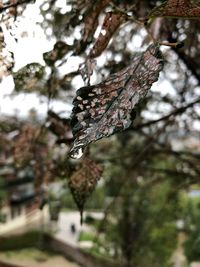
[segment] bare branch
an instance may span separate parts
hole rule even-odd
[[[142,128],[147,127],[148,127],[161,121],[165,121],[169,119],[170,117],[179,115],[180,114],[181,114],[189,108],[193,107],[196,104],[200,103],[200,98],[196,99],[195,101],[191,102],[185,106],[178,108],[174,110],[170,113],[169,114],[162,117],[158,119],[154,120],[152,120],[148,122],[134,126],[133,126],[127,130],[132,130],[136,131]]]
[[[35,0],[20,0],[22,1],[18,1],[18,2],[6,5],[0,8],[0,13],[1,13],[12,7],[16,7],[23,4],[27,3],[27,4],[34,1]]]

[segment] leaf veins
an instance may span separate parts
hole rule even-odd
[[[159,44],[156,43],[149,46],[147,50],[135,58],[133,60],[131,65],[112,75],[102,82],[96,85],[83,87],[79,89],[73,103],[74,107],[72,111],[71,122],[72,129],[75,140],[72,148],[70,152],[70,156],[76,158],[80,157],[82,153],[82,149],[90,143],[104,137],[107,137],[117,132],[127,129],[132,124],[132,111],[137,103],[145,96],[152,85],[158,79],[159,73],[163,67],[163,61],[161,53],[159,49]]]

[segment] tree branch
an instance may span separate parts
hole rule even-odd
[[[0,13],[1,13],[12,7],[16,7],[22,4],[28,3],[27,4],[35,0],[23,0],[12,4],[10,4],[6,5],[2,7],[0,7]]]
[[[157,168],[145,166],[145,169],[150,171],[154,174],[155,173],[161,173],[166,174],[170,176],[173,176],[177,178],[177,177],[181,177],[181,178],[183,182],[188,182],[185,184],[191,184],[195,181],[197,181],[199,180],[199,176],[195,175],[191,175],[190,173],[186,173],[186,172],[169,169],[159,168]],[[152,186],[165,179],[167,178],[163,177],[157,176],[151,179],[146,181],[143,186],[145,187]],[[187,181],[183,180],[186,178],[187,178]],[[189,178],[191,179],[188,179]]]
[[[200,76],[198,72],[197,73],[198,68],[197,68],[196,64],[194,64],[191,58],[187,56],[184,52],[179,50],[179,49],[172,48],[173,50],[183,62],[186,66],[189,71],[191,71],[192,74],[196,79],[198,83],[199,86],[200,84]]]
[[[196,99],[195,101],[191,102],[188,104],[182,107],[178,108],[174,110],[170,113],[169,114],[162,117],[158,119],[149,121],[145,123],[137,125],[133,126],[127,130],[132,130],[136,131],[144,127],[148,127],[153,124],[155,124],[161,121],[165,121],[169,119],[170,117],[175,116],[181,114],[186,110],[189,108],[193,107],[195,104],[200,103],[200,98]]]

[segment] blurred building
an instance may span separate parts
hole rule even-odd
[[[6,165],[1,166],[0,172],[0,176],[2,181],[0,190],[4,193],[4,198],[2,202],[2,206],[1,210],[3,221],[7,222],[19,216],[29,213],[38,207],[38,204],[36,200],[36,196],[34,184],[34,174],[30,168],[28,167],[22,170],[16,170],[12,164]]]

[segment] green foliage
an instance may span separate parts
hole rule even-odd
[[[200,261],[200,211],[200,198],[189,198],[186,204],[185,211],[185,226],[187,235],[187,239],[184,245],[185,250],[185,254],[189,262],[196,261]]]
[[[104,208],[106,200],[106,197],[104,187],[100,185],[101,186],[97,186],[96,190],[91,195],[86,203],[85,208],[85,210],[101,210]],[[65,208],[72,209],[76,209],[76,205],[74,202],[71,192],[67,190],[65,194],[62,197],[62,207]]]
[[[61,209],[61,204],[60,200],[53,200],[49,202],[49,208],[50,218],[51,220],[58,221],[59,214]]]
[[[137,166],[137,171],[134,164],[134,162],[140,150],[141,152],[144,145],[141,137],[134,138],[128,137],[132,147],[126,144],[126,140],[121,136],[120,141],[116,142],[115,150],[110,154],[110,158],[114,160],[114,164],[107,164],[105,189],[110,197],[111,205],[109,215],[106,220],[102,229],[106,239],[103,243],[107,246],[106,250],[109,256],[109,251],[113,250],[115,257],[121,258],[122,254],[125,260],[132,266],[170,266],[170,261],[172,254],[176,247],[177,243],[177,238],[176,221],[180,213],[180,204],[179,192],[174,190],[175,181],[173,176],[169,175],[163,171],[161,174],[154,172],[150,174],[149,169],[159,168],[164,170],[175,166],[176,162],[170,156],[166,161],[166,158],[155,154],[153,157],[152,153],[146,153],[142,169]]]
[[[62,198],[62,205],[63,209],[76,209],[76,205],[74,201],[73,197],[70,191],[68,190],[64,196]]]
[[[43,251],[36,249],[38,248],[29,247],[31,248],[27,248],[14,250],[5,251],[2,256],[2,259],[16,260],[17,258],[19,259],[23,258],[32,259],[37,262],[47,261],[49,258],[54,256],[58,254],[56,254],[51,251],[45,250],[41,250]]]
[[[4,251],[11,250],[21,249],[29,247],[33,247],[37,246],[39,242],[40,234],[38,231],[30,231],[32,232],[28,232],[21,235],[12,235],[12,237],[0,237],[0,251]]]
[[[99,185],[92,194],[86,203],[85,207],[86,211],[87,209],[90,210],[98,210],[102,211],[105,207],[106,200],[106,196],[104,188],[102,185]]]
[[[94,239],[94,234],[87,232],[81,231],[79,236],[79,240],[80,242],[83,241],[93,241]]]
[[[7,194],[4,187],[4,181],[2,177],[0,175],[0,207],[1,209],[1,205]]]
[[[6,199],[7,193],[5,190],[4,185],[4,181],[2,177],[0,175],[0,223],[3,222],[5,222],[6,218],[4,214],[1,213],[1,208],[2,210],[4,200]]]

